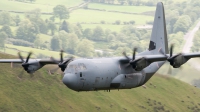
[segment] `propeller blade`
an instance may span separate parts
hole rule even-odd
[[[129,60],[131,60],[126,54],[125,50],[122,54]]]
[[[172,57],[173,53],[174,45],[173,43],[170,47],[170,57]]]
[[[63,52],[65,51],[61,50],[60,53],[60,61],[62,64],[63,60]]]
[[[22,62],[24,62],[24,61],[23,57],[22,57],[20,52],[18,52],[18,55]]]
[[[68,58],[70,59],[65,60],[62,64],[66,64],[70,61],[73,60],[73,57]]]
[[[135,56],[137,49],[138,48],[134,48],[133,51],[133,55],[132,60],[135,60]]]
[[[27,64],[29,60],[31,55],[32,55],[32,52],[29,52],[28,56],[27,57],[26,62]]]

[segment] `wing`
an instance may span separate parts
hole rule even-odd
[[[200,57],[200,53],[183,53],[185,54],[181,54],[186,58],[187,58],[187,59]]]
[[[145,55],[144,57],[148,62],[152,63],[153,62],[162,61],[166,61],[167,59],[168,58],[164,55]]]
[[[58,63],[54,63],[56,62],[50,59],[29,59],[29,63],[33,63],[36,62],[42,64],[40,65],[52,64],[56,64]],[[21,59],[0,59],[0,63],[22,63]],[[59,62],[57,59],[56,61]],[[25,60],[25,59],[24,58],[24,60]]]
[[[145,60],[151,63],[153,62],[160,61],[166,61],[167,60],[167,56],[163,55],[143,55],[139,56],[136,56],[136,57],[135,61],[139,60],[143,58],[147,59]],[[128,63],[131,61],[126,59],[126,58],[121,59],[120,60],[119,59],[120,63],[124,64],[122,63]],[[132,58],[130,57],[129,57],[130,59]]]

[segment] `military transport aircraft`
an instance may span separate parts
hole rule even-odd
[[[31,74],[33,73],[47,64],[58,64],[58,65],[64,73],[63,79],[62,80],[65,85],[71,89],[77,91],[89,91],[102,90],[106,90],[110,91],[112,89],[129,89],[141,86],[147,82],[154,74],[166,61],[170,62],[170,65],[175,68],[179,67],[190,59],[196,57],[200,57],[200,53],[184,53],[186,54],[181,53],[173,55],[173,46],[170,47],[170,53],[168,53],[168,42],[166,28],[164,8],[163,3],[159,2],[157,5],[152,32],[151,36],[148,50],[145,51],[136,55],[136,49],[133,50],[133,55],[128,57],[124,51],[123,57],[102,58],[86,59],[72,59],[74,58],[63,59],[63,51],[60,55],[60,61],[53,58],[49,59],[30,59],[31,53],[29,53],[26,59],[23,59],[19,52],[19,59],[0,59],[0,63],[21,63],[24,70]]]

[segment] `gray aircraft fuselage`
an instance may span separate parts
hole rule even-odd
[[[69,63],[68,67],[66,68],[64,72],[63,83],[68,87],[73,90],[78,91],[88,91],[101,90],[122,89],[129,89],[133,88],[138,87],[146,83],[157,70],[161,67],[164,62],[155,62],[151,64],[147,67],[141,71],[136,71],[130,66],[122,64],[119,62],[120,58],[99,58],[95,59],[78,59],[73,61]],[[79,65],[83,65],[86,67],[79,67]]]

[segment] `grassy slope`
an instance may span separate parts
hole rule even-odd
[[[11,68],[9,64],[0,64],[0,90],[0,111],[8,111],[12,112],[21,111],[73,111],[71,112],[78,111],[97,111],[97,108],[100,108],[100,111],[112,111],[121,112],[127,110],[132,112],[145,111],[154,111],[155,108],[162,107],[166,110],[175,111],[185,111],[189,112],[191,109],[196,110],[200,108],[199,104],[200,100],[199,93],[200,95],[200,90],[176,79],[158,75],[155,76],[146,84],[147,88],[145,89],[142,87],[137,88],[128,90],[119,90],[121,91],[114,90],[110,92],[97,91],[99,92],[75,92],[70,90],[61,83],[59,75],[53,76],[48,75],[45,69],[39,70],[32,79],[25,72],[22,79],[17,78],[19,73],[20,73],[21,69],[16,69],[6,70]],[[0,58],[12,58],[12,56],[0,54]],[[156,84],[156,88],[152,86]],[[2,69],[6,67],[8,69]],[[162,110],[157,110],[160,112]],[[190,109],[187,108],[190,107]]]

